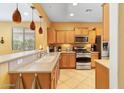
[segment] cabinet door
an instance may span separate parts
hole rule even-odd
[[[62,56],[60,64],[60,68],[75,68],[76,61],[75,54],[73,53],[63,53]]]
[[[83,29],[82,28],[81,33],[83,36],[88,36],[89,32],[88,29]]]
[[[96,66],[95,60],[98,59],[99,55],[99,53],[95,52],[97,53],[91,53],[91,64],[92,68],[95,68]]]
[[[57,43],[65,43],[65,31],[57,31]]]
[[[55,80],[56,82],[54,75],[51,80],[51,89],[55,89],[56,88],[56,84]]]
[[[74,43],[74,31],[65,31],[66,33],[66,43]]]
[[[96,72],[95,70],[96,74],[95,78],[96,76],[96,78],[95,82],[96,80],[96,89],[109,89],[109,69],[98,63],[96,63],[96,70],[95,68]]]
[[[82,35],[81,29],[77,28],[75,28],[75,35]]]
[[[65,53],[64,52],[61,56],[60,68],[67,68],[68,63],[67,65],[67,59],[68,55]]]
[[[76,55],[74,53],[70,53],[69,56],[69,62],[68,67],[71,68],[75,68],[76,66]]]
[[[96,35],[96,31],[89,31],[89,39],[88,37],[89,41],[88,39],[89,43],[94,44],[95,42]]]
[[[56,31],[53,29],[48,29],[48,33],[47,31],[48,37],[48,42],[49,44],[56,43]]]

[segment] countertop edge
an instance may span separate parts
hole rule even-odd
[[[9,54],[0,56],[0,58],[7,56],[13,56],[18,54],[19,55],[21,56],[18,56],[8,59],[0,61],[0,64],[9,62],[14,60],[28,56],[33,55],[37,53],[41,52],[41,50],[34,50],[32,51],[27,51],[16,53]],[[32,53],[27,53],[30,52]]]
[[[101,65],[109,69],[109,60],[99,59],[100,60],[96,60],[94,61]]]
[[[21,73],[51,73],[52,72],[54,68],[57,63],[61,53],[58,52],[58,53],[55,59],[51,61],[55,61],[52,66],[51,69],[45,70],[38,71],[40,70],[38,70],[34,71],[36,70],[32,71],[25,71],[27,70],[23,71],[17,71],[19,70],[15,71],[17,70],[12,71],[8,71],[8,74]],[[35,64],[35,63],[34,62],[34,64]],[[20,66],[20,68],[21,68],[21,67]]]

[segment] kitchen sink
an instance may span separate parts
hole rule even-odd
[[[55,58],[55,56],[47,55],[45,56],[35,62],[38,63],[48,63],[53,62],[53,61]]]

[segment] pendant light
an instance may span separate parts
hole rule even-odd
[[[14,22],[19,23],[21,23],[21,15],[18,9],[18,4],[17,2],[17,7],[12,16],[13,23]]]
[[[31,5],[32,10],[32,20],[30,24],[30,28],[31,30],[35,30],[35,22],[33,20],[33,13],[34,11],[33,10],[36,8],[32,6]]]
[[[39,34],[42,34],[43,32],[43,30],[41,26],[41,20],[42,16],[38,16],[40,17],[40,23]]]

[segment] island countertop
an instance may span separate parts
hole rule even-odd
[[[55,68],[54,67],[58,61],[59,59],[59,57],[61,53],[59,52],[52,52],[54,53],[50,53],[37,60],[34,62],[28,64],[22,67],[9,71],[9,73],[40,73],[40,72],[44,73],[48,73],[53,72],[51,71]]]
[[[94,61],[96,61],[96,62],[102,65],[107,68],[109,68],[109,59],[99,59]]]
[[[0,63],[8,62],[16,59],[24,57],[35,54],[39,52],[41,52],[41,50],[33,50],[31,51],[26,51],[17,53],[13,53],[5,55],[1,55],[0,58]]]

